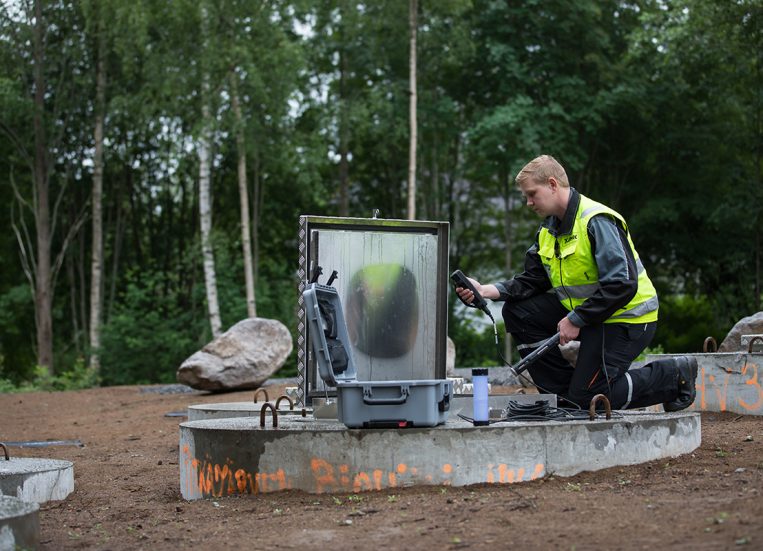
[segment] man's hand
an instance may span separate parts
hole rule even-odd
[[[580,328],[576,326],[565,316],[558,324],[557,328],[560,334],[560,345],[566,345],[568,342],[576,340],[580,332]]]
[[[482,285],[477,280],[467,277],[476,290],[483,298],[487,299],[496,300],[500,297],[500,293],[495,285],[491,284]],[[465,288],[456,287],[456,292],[462,300],[469,304],[473,301],[474,295],[471,291]]]
[[[463,301],[468,304],[471,304],[474,298],[474,293],[470,290],[466,288],[456,287],[456,292]],[[480,295],[484,296],[483,294],[482,285],[477,281],[471,278],[466,277]]]

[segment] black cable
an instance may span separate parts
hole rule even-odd
[[[589,413],[578,404],[562,396],[565,401],[575,407],[574,409],[550,406],[548,400],[538,400],[533,404],[526,404],[522,405],[511,399],[504,410],[504,416],[498,419],[488,419],[488,425],[509,421],[548,421],[552,420],[561,421],[585,420],[589,418]],[[497,325],[494,318],[487,308],[483,311],[488,315],[493,325],[497,353],[504,365],[513,368],[503,355],[501,349],[497,329]],[[556,395],[556,393],[549,391],[534,381],[532,381],[520,373],[516,373],[516,375],[546,393]],[[604,335],[602,332],[602,365],[607,382],[611,401],[611,389],[606,372],[606,366],[604,358]],[[474,423],[474,419],[460,413],[457,416],[470,423]],[[613,411],[612,417],[621,418],[622,414]]]
[[[488,419],[488,425],[507,422],[540,422],[555,421],[559,422],[576,421],[585,421],[589,420],[589,413],[581,409],[572,409],[549,406],[546,400],[535,402],[538,403],[543,402],[545,406],[537,406],[530,404],[528,408],[536,408],[536,410],[523,412],[515,409],[513,412],[509,413],[504,409],[505,415],[500,418]],[[473,418],[459,412],[458,416],[462,419],[470,423],[474,422]],[[612,417],[617,418],[622,418],[623,414],[619,412],[612,412]]]
[[[544,414],[548,410],[549,404],[548,400],[537,400],[531,404],[521,404],[513,400],[509,400],[508,404],[504,410],[509,417],[524,415],[535,415]]]

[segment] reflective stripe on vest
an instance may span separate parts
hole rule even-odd
[[[538,253],[548,275],[557,298],[568,310],[572,310],[599,291],[598,271],[587,230],[588,222],[592,216],[604,213],[617,219],[625,230],[631,250],[634,256],[638,273],[638,290],[633,299],[624,307],[616,311],[605,323],[644,323],[657,320],[659,301],[655,290],[633,244],[624,219],[620,214],[606,206],[589,199],[581,194],[578,208],[572,230],[567,234],[555,237],[545,228],[541,228],[538,239]]]

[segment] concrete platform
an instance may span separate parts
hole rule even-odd
[[[29,503],[15,497],[5,496],[0,496],[0,551],[12,551],[38,549],[40,536],[39,513],[39,505],[35,503]]]
[[[730,412],[748,415],[763,415],[763,352],[739,352],[684,354],[698,359],[698,374],[696,382],[697,394],[695,402],[687,411]],[[678,356],[670,354],[647,355],[646,362]]]
[[[219,419],[241,417],[256,417],[258,420],[262,407],[267,403],[275,408],[275,401],[263,402],[256,403],[250,401],[246,402],[211,403],[192,405],[187,407],[188,421],[193,421],[211,419]],[[302,408],[294,404],[294,410],[290,409],[290,403],[283,401],[279,404],[278,411],[279,416],[284,415],[302,415]],[[305,413],[311,412],[311,410],[306,410]]]
[[[40,458],[12,457],[8,460],[0,459],[0,495],[17,497],[27,502],[42,503],[55,500],[64,500],[74,489],[74,474],[73,463],[68,461]]]
[[[568,476],[581,472],[672,457],[691,452],[701,444],[700,416],[695,413],[656,414],[632,412],[616,412],[616,417],[591,421],[502,422],[485,427],[475,427],[452,414],[446,424],[431,428],[351,430],[338,422],[291,416],[278,418],[278,428],[272,428],[270,417],[262,429],[258,419],[242,418],[185,422],[180,424],[180,486],[182,496],[188,500],[244,494],[256,494],[296,488],[311,493],[340,493],[418,485],[447,485],[460,486],[478,483],[511,483],[537,479],[549,474]]]
[[[187,411],[187,421],[193,421],[245,417],[252,417],[259,419],[263,405],[268,403],[275,408],[276,401],[272,400],[268,402],[232,402],[199,404],[188,406]],[[489,408],[498,409],[505,407],[509,399],[521,404],[533,403],[537,400],[546,400],[552,408],[557,406],[556,395],[544,394],[515,394],[511,395],[493,395],[489,397]],[[467,415],[471,416],[472,396],[456,394],[451,403],[451,417],[462,411]],[[292,415],[303,416],[302,408],[295,406],[291,410],[289,402],[281,401],[278,408],[278,416]],[[322,418],[336,417],[336,411],[326,407]],[[304,416],[310,416],[317,415],[318,409],[314,412],[313,408],[304,408]]]

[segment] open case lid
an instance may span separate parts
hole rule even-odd
[[[310,282],[304,289],[303,295],[308,323],[308,337],[312,345],[321,378],[327,385],[335,387],[344,382],[353,382],[357,380],[357,373],[352,354],[349,336],[345,322],[341,303],[337,290],[333,287]]]

